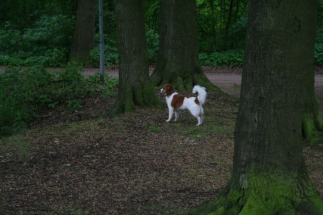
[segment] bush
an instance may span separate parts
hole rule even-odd
[[[0,30],[0,53],[0,64],[3,65],[28,66],[35,65],[40,65],[52,67],[59,66],[65,66],[67,63],[68,50],[71,42],[74,25],[73,17],[61,15],[50,16],[44,15],[37,21],[35,23],[33,28],[24,29],[24,33],[16,30],[11,26],[10,22],[6,22],[5,28]]]
[[[104,41],[106,41],[104,47],[104,61],[106,66],[119,64],[118,63],[118,52],[116,39],[106,39],[105,37]],[[90,60],[91,64],[95,67],[99,67],[100,65],[100,53],[99,40],[99,36],[100,35],[96,34],[94,39],[96,44],[92,51],[90,53]]]
[[[41,67],[36,67],[28,68],[24,70],[19,68],[7,68],[3,74],[0,74],[0,124],[0,136],[7,136],[22,130],[27,127],[27,124],[33,121],[37,116],[37,112],[43,109],[52,109],[62,105],[67,107],[71,111],[81,108],[85,98],[99,95],[104,96],[113,96],[110,89],[117,84],[117,80],[110,80],[106,78],[109,81],[103,84],[99,81],[99,74],[85,78],[82,73],[83,69],[74,65],[68,65],[67,69],[54,72],[50,72]]]
[[[210,54],[202,53],[199,55],[200,61],[202,66],[212,66],[216,67],[229,66],[233,67],[234,66],[241,66],[243,65],[244,55],[244,51],[240,49],[238,50],[231,50],[224,52],[220,53],[218,52],[214,52]]]
[[[104,38],[105,43],[104,48],[104,61],[106,66],[114,65],[118,64],[118,53],[117,42],[116,38]],[[159,35],[153,30],[149,30],[146,32],[147,40],[147,45],[148,59],[149,63],[151,63],[156,62],[158,53],[159,45]],[[96,34],[94,40],[95,47],[93,49],[90,53],[90,60],[91,64],[95,67],[99,67],[100,63],[100,53],[99,40],[99,36],[100,35]]]
[[[149,63],[152,63],[157,61],[158,54],[159,48],[159,34],[157,33],[153,30],[148,30],[146,33],[147,40],[148,58]]]

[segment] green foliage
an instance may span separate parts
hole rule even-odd
[[[64,66],[67,62],[68,48],[71,42],[71,36],[73,31],[74,21],[72,17],[62,15],[48,16],[45,15],[35,22],[32,28],[27,28],[22,32],[15,29],[10,22],[6,22],[4,29],[0,29],[0,52],[0,64],[3,65],[28,66],[37,65],[50,66],[48,67]]]
[[[155,126],[150,126],[149,129],[151,132],[156,132],[160,131],[160,128]]]
[[[226,51],[232,49],[243,49],[245,38],[246,27],[247,19],[247,1],[240,1],[236,4],[232,4],[233,2],[229,0],[224,0],[222,1],[197,1],[198,36],[199,42],[199,48],[202,53],[210,53],[216,51],[221,52]]]
[[[114,65],[118,64],[118,52],[116,39],[106,38],[104,38],[104,43],[105,41],[104,48],[104,61],[106,66]],[[90,60],[91,64],[95,67],[99,67],[100,63],[100,55],[99,38],[99,34],[96,34],[94,40],[96,45],[90,53]]]
[[[27,127],[27,124],[34,120],[37,116],[37,112],[43,109],[52,109],[62,105],[67,107],[71,111],[81,108],[85,98],[99,95],[107,97],[116,95],[111,90],[119,81],[115,79],[111,80],[106,76],[106,83],[102,84],[99,78],[99,74],[85,78],[82,73],[82,69],[74,65],[69,65],[66,69],[55,72],[51,72],[41,67],[32,67],[24,70],[19,68],[7,68],[3,74],[0,74],[0,124],[0,136],[7,136],[22,130]]]
[[[146,35],[147,39],[148,59],[150,63],[158,61],[157,60],[159,48],[159,34],[157,33],[153,30],[147,30]]]
[[[212,66],[216,67],[227,66],[241,66],[243,65],[244,55],[244,51],[242,50],[230,50],[221,53],[217,52],[214,52],[209,55],[205,53],[201,53],[199,56],[200,60],[202,66]]]
[[[62,67],[66,66],[68,60],[68,56],[73,34],[77,1],[68,1],[63,7],[59,2],[43,0],[41,4],[35,4],[34,1],[28,1],[23,5],[15,5],[15,2],[7,1],[0,6],[0,24],[0,65],[26,66],[41,65],[48,67]],[[231,6],[232,2],[228,0],[218,1],[211,1],[197,0],[198,35],[201,64],[207,66],[242,66],[243,58],[242,56],[245,43],[245,36],[247,23],[248,1],[239,1]],[[145,2],[146,30],[148,54],[148,59],[150,63],[156,62],[158,53],[159,27],[159,2],[156,0]],[[108,1],[104,3],[104,20],[109,20],[109,22],[104,22],[104,28],[106,32],[105,39],[105,62],[106,66],[118,64],[118,54],[116,38],[114,6],[113,1]],[[323,66],[322,46],[323,42],[323,3],[319,0],[317,30],[317,37],[315,49],[315,64],[318,66]],[[95,67],[99,67],[99,35],[96,34],[94,40],[94,48],[90,54],[91,64]],[[23,14],[17,18],[16,14]]]
[[[247,17],[242,17],[234,23],[230,27],[228,31],[228,39],[229,43],[228,44],[231,48],[240,49],[244,49],[245,43],[246,32],[247,26],[247,21],[248,21]]]
[[[118,53],[117,42],[116,38],[109,38],[105,37],[104,40],[105,44],[104,45],[104,61],[106,65],[107,66],[114,65],[118,64]],[[158,53],[159,45],[159,35],[153,30],[147,30],[146,34],[147,38],[148,56],[149,63],[156,62]],[[96,34],[94,40],[95,47],[93,49],[90,53],[90,60],[91,64],[95,67],[99,67],[100,63],[100,55],[99,38],[99,34]]]

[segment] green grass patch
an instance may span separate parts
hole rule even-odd
[[[149,129],[151,132],[156,132],[160,131],[160,128],[155,126],[150,126]]]
[[[10,158],[12,158],[16,160],[29,160],[31,152],[30,144],[29,143],[24,137],[16,135],[12,137],[4,139],[0,139],[0,156],[5,159]]]

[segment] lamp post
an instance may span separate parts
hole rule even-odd
[[[104,41],[103,24],[103,7],[102,0],[99,0],[99,26],[100,44],[100,81],[103,82],[104,82]]]

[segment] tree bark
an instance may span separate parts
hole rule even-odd
[[[193,85],[198,84],[203,86],[210,90],[220,90],[210,82],[204,74],[200,65],[198,53],[198,46],[196,0],[164,0],[160,2],[160,30],[159,53],[155,69],[151,77],[152,83],[156,86],[160,86],[169,83],[174,84],[178,90],[188,89],[192,89]]]
[[[303,126],[303,133],[307,143],[311,146],[314,147],[323,142],[323,119],[319,111],[317,100],[316,95],[315,97],[314,80],[314,67],[310,65],[307,71],[305,71],[308,78],[304,82],[303,84],[304,88],[304,95],[305,93],[303,108],[303,116],[302,120]]]
[[[117,102],[111,112],[111,115],[116,115],[122,113],[128,112],[134,109],[136,105],[140,106],[159,107],[160,103],[149,80],[149,76],[146,39],[145,29],[144,8],[143,0],[115,0],[115,5],[117,25],[117,34],[119,58],[119,85]]]
[[[303,86],[304,82],[312,82],[310,73],[313,68],[317,2],[316,0],[285,1],[267,0],[251,0],[249,4],[249,12],[246,49],[239,108],[234,135],[234,153],[232,174],[229,182],[217,200],[200,210],[197,214],[206,214],[211,212],[216,215],[223,214],[260,215],[285,214],[289,215],[300,214],[316,215],[323,214],[323,204],[317,191],[309,178],[303,155],[302,121],[303,105],[307,95]]]
[[[76,62],[81,64],[87,67],[90,66],[90,52],[93,48],[93,41],[95,30],[95,20],[97,8],[97,0],[78,0],[78,7],[76,17],[76,24],[69,56],[69,62]]]

